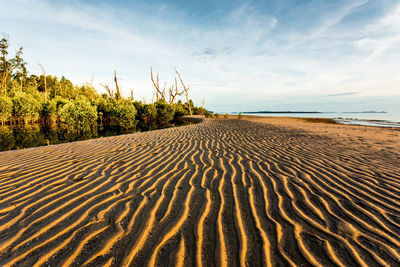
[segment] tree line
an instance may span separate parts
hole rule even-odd
[[[56,125],[75,133],[83,133],[98,125],[106,126],[115,126],[127,129],[150,130],[165,127],[172,126],[179,116],[203,114],[208,116],[209,112],[204,108],[204,104],[200,107],[195,106],[189,96],[190,87],[185,85],[180,74],[176,69],[176,76],[171,86],[167,87],[167,82],[161,89],[158,72],[156,78],[151,68],[150,72],[150,78],[154,86],[153,100],[149,103],[134,100],[133,90],[129,97],[124,97],[119,86],[116,71],[114,73],[114,88],[106,84],[102,84],[108,93],[101,94],[97,93],[91,81],[79,86],[74,84],[64,76],[60,78],[46,74],[45,68],[39,63],[43,73],[39,75],[29,74],[26,67],[27,63],[22,59],[23,47],[19,48],[13,57],[9,57],[9,38],[4,35],[0,41],[0,77],[1,81],[0,96],[0,125],[24,125],[29,124]],[[183,95],[186,101],[178,100]]]

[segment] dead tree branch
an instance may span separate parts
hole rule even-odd
[[[180,96],[185,92],[183,91],[180,92],[178,91],[177,80],[175,76],[175,84],[172,85],[169,89],[169,104],[173,104],[175,100],[175,98],[178,96]]]
[[[175,69],[176,73],[177,74],[180,81],[183,87],[183,88],[187,102],[189,109],[189,110],[190,115],[194,115],[192,113],[191,103],[190,102],[189,95],[188,91],[189,93],[190,86],[186,86],[183,81],[180,74],[179,73],[177,69]]]
[[[39,61],[38,64],[42,70],[44,78],[44,89],[45,97],[45,101],[47,101],[47,85],[46,72],[44,67]]]
[[[99,84],[104,88],[105,88],[110,98],[113,98],[114,97],[114,93],[112,89],[110,89],[108,84]]]
[[[157,73],[157,80],[155,81],[153,76],[152,67],[151,70],[151,79],[156,90],[155,91],[156,101],[160,100],[160,99],[165,101],[165,88],[166,84],[164,84],[164,90],[162,91],[160,90],[159,81],[159,73]]]
[[[122,95],[121,96],[121,91],[119,86],[118,84],[116,70],[114,72],[114,80],[116,88],[116,92],[115,96],[118,101],[120,99]]]

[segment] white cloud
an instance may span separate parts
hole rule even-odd
[[[244,4],[221,16],[220,22],[207,24],[186,22],[185,12],[172,9],[165,5],[153,9],[151,14],[141,14],[139,10],[121,10],[111,5],[92,6],[76,2],[67,5],[43,1],[0,1],[2,8],[0,20],[8,22],[4,28],[13,43],[21,42],[25,47],[25,55],[33,72],[39,73],[36,57],[46,66],[48,72],[69,77],[75,82],[85,82],[93,73],[96,83],[111,81],[113,69],[117,69],[126,94],[133,87],[137,96],[145,96],[150,100],[152,93],[152,85],[149,79],[149,71],[151,64],[155,72],[159,71],[161,80],[172,81],[175,66],[181,71],[185,80],[192,85],[192,93],[198,104],[204,96],[211,109],[218,109],[222,99],[234,106],[241,102],[258,101],[262,104],[273,98],[302,99],[298,96],[309,96],[333,94],[343,94],[356,91],[362,96],[387,95],[399,95],[399,79],[395,70],[400,69],[400,21],[400,4],[376,21],[366,20],[366,25],[357,30],[361,35],[353,36],[354,29],[343,26],[340,31],[334,28],[368,2],[364,0],[351,1],[336,9],[323,10],[319,20],[313,18],[312,25],[304,24],[301,32],[286,26],[284,19],[259,9],[250,4]]]

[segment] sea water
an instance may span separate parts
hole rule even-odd
[[[242,115],[260,116],[271,117],[292,117],[315,118],[330,118],[335,119],[338,123],[352,125],[372,126],[379,127],[391,127],[400,128],[400,112],[374,113],[362,113],[340,112],[324,112],[320,113],[246,113]]]

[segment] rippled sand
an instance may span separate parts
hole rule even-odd
[[[400,266],[400,131],[392,130],[308,122],[294,119],[286,120],[257,118],[253,121],[225,119],[209,120],[195,125],[23,150],[0,153],[0,265],[10,266],[55,265],[88,266],[141,266],[145,265],[180,266],[313,266],[369,266],[382,265]]]

